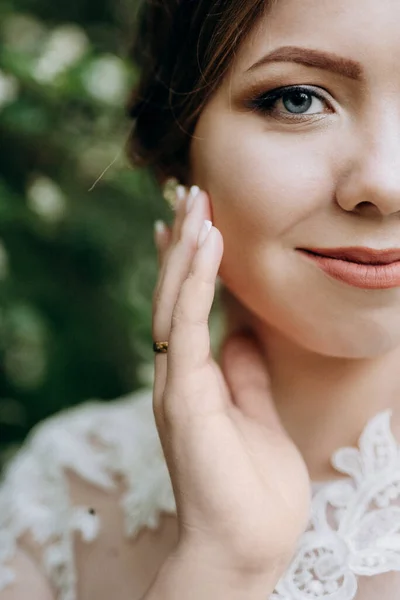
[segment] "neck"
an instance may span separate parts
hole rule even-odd
[[[319,355],[297,345],[270,326],[249,313],[231,297],[225,296],[224,305],[228,309],[225,313],[227,317],[225,335],[243,326],[250,327],[257,337],[264,355],[271,382],[272,395],[283,425],[303,456],[313,482],[344,477],[342,473],[335,471],[330,462],[331,456],[338,448],[346,446],[357,446],[359,438],[368,420],[382,410],[400,408],[400,347],[385,355],[370,359],[345,359]],[[395,436],[400,440],[400,415],[394,409],[391,424]]]

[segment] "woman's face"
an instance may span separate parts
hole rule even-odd
[[[242,303],[263,321],[305,348],[322,354],[345,357],[372,357],[391,350],[400,344],[400,287],[385,289],[362,289],[332,278],[295,248],[361,246],[377,249],[400,248],[400,1],[394,0],[280,0],[243,45],[222,85],[203,111],[196,128],[191,148],[192,180],[210,194],[214,223],[222,232],[225,247],[220,275],[225,284]],[[302,48],[284,61],[276,60],[253,67],[265,55],[287,46]],[[296,85],[308,89],[275,99],[267,101],[266,94],[281,87]],[[301,64],[306,49],[312,49],[314,66]],[[334,60],[322,58],[322,53],[335,55]]]

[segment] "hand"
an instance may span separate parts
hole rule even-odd
[[[153,299],[153,340],[169,342],[168,354],[155,354],[155,377],[153,395],[153,406],[157,428],[171,479],[176,502],[179,527],[179,546],[224,566],[261,573],[276,568],[280,576],[293,554],[298,538],[304,531],[308,522],[311,494],[308,472],[302,457],[280,422],[271,395],[267,370],[255,338],[243,333],[236,333],[226,340],[221,351],[221,368],[211,356],[208,319],[214,296],[216,279],[223,254],[223,240],[218,228],[212,227],[202,245],[197,247],[199,233],[205,219],[210,220],[211,214],[208,195],[201,190],[194,199],[192,209],[186,214],[187,197],[183,198],[178,206],[172,230],[167,228],[156,236],[159,252],[160,272]]]

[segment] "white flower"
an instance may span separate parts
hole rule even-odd
[[[14,76],[6,74],[0,70],[0,109],[4,106],[10,104],[17,98],[19,89],[19,85],[17,80]]]
[[[12,14],[4,18],[1,24],[1,28],[3,36],[4,45],[12,50],[27,53],[34,53],[42,43],[47,31],[45,26],[39,20],[28,14]]]
[[[75,25],[65,25],[54,29],[48,39],[44,49],[33,71],[33,76],[38,80],[42,82],[51,82],[57,75],[70,67],[84,56],[89,46],[89,41],[86,35],[82,29]]]
[[[38,176],[28,188],[27,193],[28,205],[33,211],[44,219],[50,222],[56,222],[62,219],[66,211],[66,203],[65,198],[61,190],[57,184],[49,178],[44,176]]]
[[[83,78],[83,83],[89,94],[95,98],[106,103],[118,105],[125,98],[128,87],[128,80],[126,68],[122,60],[116,56],[111,55],[105,55],[92,62],[85,72]]]

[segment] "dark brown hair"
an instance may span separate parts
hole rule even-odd
[[[136,19],[137,24],[131,54],[140,74],[139,81],[128,103],[128,112],[134,122],[127,146],[127,153],[133,165],[149,167],[160,181],[171,176],[177,177],[184,184],[188,184],[190,139],[201,111],[216,89],[230,66],[239,46],[271,4],[271,0],[143,0]]]

